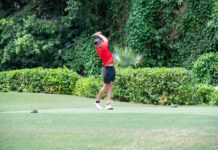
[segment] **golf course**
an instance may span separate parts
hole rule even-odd
[[[0,0],[0,150],[218,150],[218,0],[83,0]]]
[[[180,106],[176,107],[166,106],[148,105],[119,102],[113,102],[114,110],[97,110],[94,105],[94,99],[84,98],[67,95],[44,94],[26,93],[9,92],[5,93],[0,93],[0,150],[61,150],[116,150],[120,149],[127,150],[218,150],[218,107],[206,106]],[[38,113],[29,113],[34,109],[38,110]],[[105,106],[104,100],[102,106]]]

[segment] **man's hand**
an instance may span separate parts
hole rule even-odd
[[[103,41],[108,43],[108,39],[101,33],[103,32],[96,32],[94,35],[94,36],[99,38],[103,40]]]
[[[98,37],[100,36],[98,35],[102,35],[102,32],[95,32],[97,33],[93,34],[93,36]]]

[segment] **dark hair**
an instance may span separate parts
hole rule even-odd
[[[94,41],[94,43],[97,47],[98,46],[101,44],[102,40],[100,38],[96,38]]]

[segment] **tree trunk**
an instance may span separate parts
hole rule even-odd
[[[66,14],[65,13],[64,8],[65,10],[66,5],[66,1],[65,0],[61,0],[61,3],[62,15]]]

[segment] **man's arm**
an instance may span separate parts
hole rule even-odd
[[[103,41],[108,43],[108,39],[103,35],[99,33],[101,32],[98,32],[93,35],[97,37],[98,37],[103,40]]]

